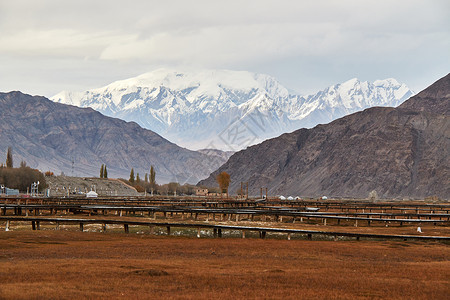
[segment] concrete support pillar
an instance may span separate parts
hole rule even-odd
[[[81,232],[83,232],[84,227],[83,229],[83,223],[79,223],[79,227]]]

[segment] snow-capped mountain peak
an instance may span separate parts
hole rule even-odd
[[[135,121],[144,127],[152,130],[178,144],[192,149],[207,148],[221,148],[225,150],[238,150],[265,139],[303,127],[310,127],[331,121],[344,115],[373,106],[396,106],[414,94],[406,86],[391,78],[376,81],[372,83],[354,78],[343,83],[334,85],[313,95],[303,96],[292,94],[274,78],[268,75],[239,71],[220,70],[182,71],[166,69],[159,69],[133,78],[114,82],[104,87],[81,92],[62,92],[52,97],[53,101],[84,107],[91,107],[107,115],[121,118],[128,121]]]
[[[378,80],[374,81],[374,85],[376,86],[389,87],[395,86],[399,86],[401,85],[396,79],[392,78],[388,78],[383,80]]]

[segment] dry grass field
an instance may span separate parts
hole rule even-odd
[[[0,299],[7,299],[182,299],[305,299],[448,299],[450,292],[450,245],[444,243],[403,241],[324,241],[227,238],[223,239],[159,236],[144,234],[103,233],[56,230],[17,230],[9,232],[0,231]]]

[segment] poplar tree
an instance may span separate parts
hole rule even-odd
[[[151,165],[149,179],[151,185],[155,185],[156,184],[155,177],[156,176],[155,171],[153,165]]]
[[[140,182],[140,177],[138,172],[136,178],[136,183],[139,184]]]
[[[13,164],[12,149],[11,147],[8,147],[7,154],[6,163],[6,167],[9,168],[13,168]]]
[[[135,180],[134,170],[132,167],[130,174],[129,182],[133,184]]]
[[[102,164],[100,170],[100,178],[104,178],[104,164]]]
[[[104,165],[103,179],[104,178],[108,178],[108,174],[106,165]]]

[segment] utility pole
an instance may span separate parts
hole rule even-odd
[[[246,199],[248,200],[249,199],[249,195],[248,191],[249,187],[248,186],[248,182],[246,183],[247,185],[247,195]]]

